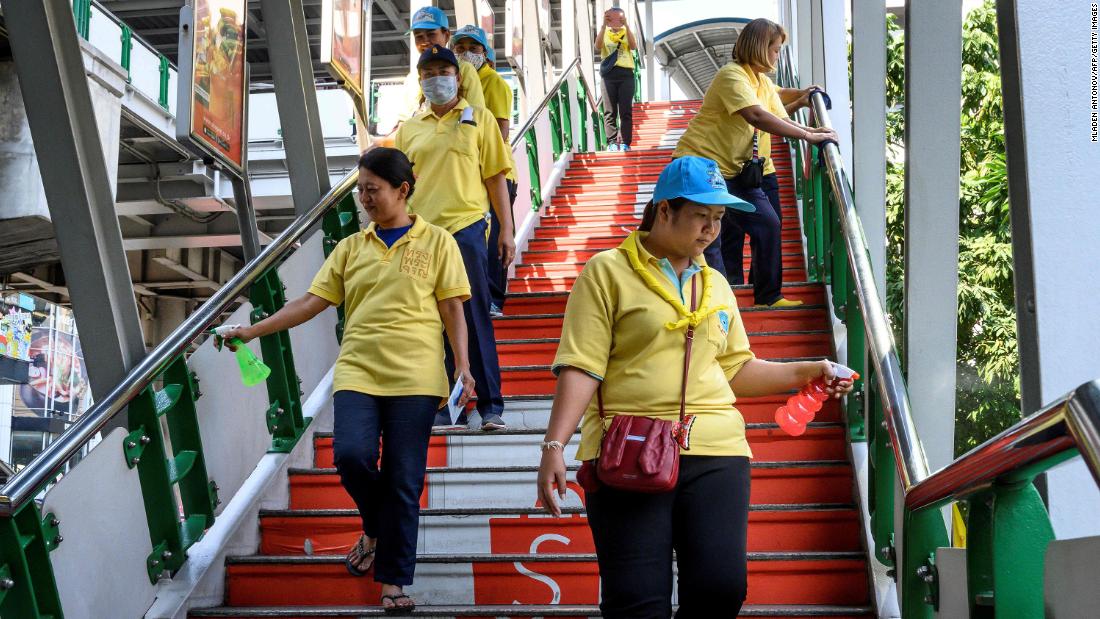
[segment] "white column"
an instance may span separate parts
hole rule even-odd
[[[795,12],[794,19],[796,26],[797,37],[795,39],[797,46],[798,77],[801,87],[805,88],[813,83],[813,37],[812,33],[813,16],[811,8],[811,0],[792,0],[795,4]]]
[[[954,68],[961,66],[961,0],[910,2],[906,5],[906,61],[905,298],[905,365],[915,424],[932,472],[953,461],[956,376],[960,121],[961,71]]]
[[[646,101],[652,101],[656,100],[656,75],[657,69],[655,51],[655,36],[654,11],[653,4],[655,0],[645,0],[645,30],[647,41],[646,45],[647,53],[645,60],[646,66]]]
[[[15,385],[0,385],[0,462],[11,464],[11,452],[12,434],[11,430],[14,400]]]
[[[864,230],[881,302],[885,304],[885,182],[886,168],[885,145],[885,107],[886,49],[885,4],[880,0],[852,0],[853,98],[853,163],[852,172],[855,202]]]
[[[1100,269],[1100,213],[1097,209],[1097,172],[1100,168],[1100,149],[1094,128],[1098,112],[1091,99],[1096,96],[1096,73],[1091,71],[1089,59],[1095,57],[1089,41],[1100,29],[1087,2],[1067,3],[1054,12],[1029,3],[1000,0],[997,4],[1001,49],[1006,141],[1011,212],[1023,413],[1028,414],[1083,383],[1100,377],[1100,356],[1096,355],[1100,337]],[[1100,493],[1080,458],[1052,470],[1046,478],[1051,519],[1058,538],[1100,535]],[[1059,41],[1059,53],[1051,56],[1049,41]]]
[[[824,87],[830,96],[832,107],[829,114],[834,127],[838,134],[840,150],[846,170],[852,170],[852,140],[851,127],[852,120],[850,104],[849,83],[847,27],[845,20],[845,3],[838,1],[821,2],[820,17],[821,48],[824,73],[822,81],[815,82]]]

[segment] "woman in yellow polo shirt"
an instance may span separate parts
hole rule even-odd
[[[807,127],[789,119],[779,93],[766,74],[774,70],[787,36],[782,26],[766,19],[756,19],[747,24],[738,37],[733,52],[733,61],[721,68],[705,94],[702,106],[679,141],[673,157],[692,155],[716,160],[731,193],[758,206],[753,213],[729,213],[723,223],[722,234],[705,254],[708,265],[721,271],[732,283],[743,283],[743,237],[748,233],[752,252],[754,298],[757,305],[783,307],[801,304],[782,298],[782,249],[781,218],[765,190],[775,187],[775,201],[778,202],[778,187],[770,154],[770,134],[816,144],[837,138],[832,130]],[[754,137],[756,144],[756,156],[765,158],[763,174],[767,179],[755,185],[738,178],[747,162],[754,156]]]
[[[582,435],[576,458],[584,462],[598,458],[602,436],[616,413],[678,420],[682,387],[686,388],[685,411],[694,417],[688,433],[688,449],[681,452],[677,486],[667,493],[643,494],[608,487],[586,488],[585,503],[598,557],[602,593],[601,612],[608,619],[668,618],[671,614],[674,549],[679,572],[679,619],[712,618],[716,609],[729,618],[737,615],[746,593],[746,539],[751,457],[742,416],[734,406],[736,398],[782,393],[823,376],[835,376],[829,362],[774,363],[754,358],[733,293],[721,274],[701,262],[700,254],[717,235],[724,212],[751,210],[752,205],[729,194],[715,162],[690,156],[674,160],[661,174],[639,228],[616,249],[599,253],[586,264],[569,295],[560,343],[553,366],[558,380],[538,477],[538,497],[552,514],[559,515],[558,497],[565,497],[566,473],[563,451],[580,422]],[[687,379],[677,370],[685,364],[685,329],[695,327]],[[606,421],[591,400],[599,388]],[[832,389],[836,395],[850,390],[850,384]]]
[[[408,213],[407,202],[416,185],[411,163],[400,150],[376,147],[359,158],[358,198],[372,222],[363,231],[340,242],[326,260],[306,293],[260,323],[226,332],[225,337],[246,341],[303,324],[330,306],[344,304],[346,323],[334,374],[334,459],[342,484],[359,508],[364,533],[345,558],[348,571],[361,577],[374,570],[374,579],[382,585],[382,605],[386,608],[412,609],[416,603],[401,591],[414,580],[419,510],[432,422],[441,401],[449,395],[441,332],[445,330],[455,357],[455,378],[463,383],[462,404],[474,393],[474,382],[468,365],[466,326],[461,306],[471,293],[456,242],[448,232]],[[380,439],[387,441],[379,468]]]
[[[604,114],[605,133],[609,151],[629,151],[632,140],[632,109],[636,88],[634,76],[635,67],[633,53],[637,46],[634,36],[627,25],[626,14],[621,8],[615,7],[605,11],[603,24],[595,39],[595,50],[603,59],[607,59],[614,53],[618,53],[614,66],[608,72],[601,75],[601,80],[606,108]]]

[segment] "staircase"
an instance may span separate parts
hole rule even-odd
[[[573,481],[562,518],[550,518],[534,506],[538,448],[547,421],[555,380],[549,369],[558,343],[568,290],[586,261],[595,253],[616,246],[632,230],[677,137],[698,107],[698,101],[636,105],[636,149],[630,152],[577,155],[517,268],[503,318],[495,321],[509,430],[490,434],[465,430],[437,431],[431,442],[422,514],[416,584],[406,589],[420,603],[414,615],[440,617],[597,617],[599,585],[592,540],[584,518],[582,491]],[[871,617],[869,575],[839,405],[830,401],[802,437],[787,437],[773,423],[773,413],[786,396],[739,399],[754,455],[748,537],[749,593],[742,617]],[[313,469],[291,470],[289,509],[261,511],[259,554],[228,559],[225,607],[191,611],[191,617],[300,617],[323,618],[381,616],[379,586],[369,578],[357,579],[345,572],[342,556],[359,535],[359,520],[333,469],[331,434],[315,434]],[[784,215],[784,297],[804,301],[804,307],[777,310],[753,308],[751,287],[738,286],[736,292],[753,350],[765,359],[809,359],[833,356],[823,286],[806,281],[787,148],[776,139],[773,152],[780,175]],[[566,451],[572,477],[576,441]]]

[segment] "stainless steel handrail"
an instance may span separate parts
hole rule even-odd
[[[866,330],[871,357],[883,402],[884,413],[902,486],[905,490],[929,477],[927,460],[917,434],[891,328],[886,319],[875,280],[867,244],[838,146],[830,142],[824,146],[824,157],[834,199],[837,201],[841,227],[852,271],[854,284]],[[816,92],[811,97],[811,105],[819,126],[832,128],[823,94]]]
[[[548,106],[550,102],[557,94],[562,84],[572,71],[578,67],[580,63],[580,57],[573,60],[563,71],[552,87],[548,91],[538,106],[531,112],[519,131],[517,131],[510,144],[510,148],[514,149],[523,138],[527,131],[531,128],[542,113]]]
[[[853,282],[866,329],[877,381],[883,397],[884,414],[907,509],[916,510],[963,498],[989,485],[1004,475],[1077,448],[1100,487],[1100,379],[1088,382],[970,451],[932,475],[912,418],[910,405],[891,330],[886,320],[873,274],[865,237],[837,144],[825,144],[824,158],[833,196],[837,202],[841,227],[853,275]],[[823,95],[816,92],[811,98],[811,106],[819,126],[832,127]],[[789,55],[784,55],[785,75],[793,77]]]
[[[962,499],[976,491],[991,486],[999,477],[1058,455],[1076,447],[1089,468],[1096,483],[1100,486],[1100,380],[1094,380],[1079,387],[1050,405],[1024,419],[960,457],[950,464],[911,488],[905,498],[906,507],[913,510],[934,506],[945,501]]]
[[[99,432],[117,415],[175,359],[186,350],[187,346],[211,326],[236,298],[246,293],[249,285],[292,251],[295,243],[356,185],[357,170],[350,173],[338,183],[309,211],[298,218],[254,259],[247,264],[135,366],[113,391],[86,413],[27,466],[15,474],[0,491],[0,516],[10,516],[54,477],[77,451]]]

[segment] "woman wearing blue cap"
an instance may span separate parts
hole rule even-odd
[[[511,87],[495,69],[495,55],[489,38],[483,29],[473,25],[467,25],[454,32],[450,43],[457,57],[475,67],[484,93],[486,107],[495,117],[503,139],[508,143],[513,104],[513,92]],[[507,286],[507,271],[497,250],[501,226],[498,218],[490,211],[490,231],[488,251],[489,264],[488,273],[491,299],[490,312],[495,317],[503,315]],[[513,160],[513,169],[507,174],[506,181],[510,204],[514,205],[518,192],[518,184]]]
[[[576,458],[584,463],[577,477],[585,491],[586,507],[600,569],[603,617],[611,619],[666,619],[672,614],[673,556],[676,552],[680,619],[737,615],[746,595],[746,541],[751,456],[742,416],[734,406],[736,398],[784,393],[820,377],[835,377],[829,362],[774,363],[754,358],[734,296],[723,276],[700,260],[701,253],[717,236],[726,209],[751,213],[753,205],[729,194],[716,162],[690,155],[675,160],[663,170],[639,228],[617,248],[600,253],[587,262],[569,296],[560,343],[553,367],[558,379],[538,477],[538,496],[551,514],[560,515],[559,499],[566,493],[565,447],[580,422],[582,435]],[[669,460],[657,460],[665,471],[678,459],[678,472],[665,487],[639,488],[600,459],[624,462],[632,441],[644,456],[650,447],[664,443]],[[667,434],[615,433],[616,421],[670,425],[672,444]],[[653,472],[654,463],[635,456],[636,470]],[[851,389],[848,382],[831,389],[837,397]]]

